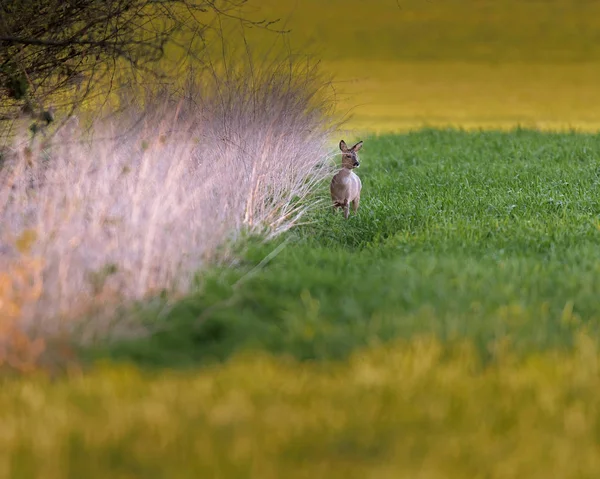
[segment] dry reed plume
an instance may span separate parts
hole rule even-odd
[[[58,132],[48,147],[17,141],[0,172],[0,267],[5,270],[23,259],[15,243],[25,234],[34,237],[27,254],[43,262],[39,274],[43,292],[23,307],[22,318],[46,334],[77,324],[63,319],[84,316],[92,308],[136,300],[164,291],[185,292],[197,271],[214,256],[216,248],[245,229],[275,235],[293,226],[310,205],[302,201],[329,170],[326,159],[330,151],[328,140],[332,130],[330,102],[324,83],[313,66],[278,63],[261,69],[246,67],[224,69],[222,74],[213,68],[179,94],[156,94],[110,118],[96,121],[88,131],[75,125]]]

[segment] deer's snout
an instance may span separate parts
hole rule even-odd
[[[353,166],[355,167],[359,167],[360,165],[360,163],[356,160],[355,159],[354,164]]]

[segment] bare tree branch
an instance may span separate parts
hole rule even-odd
[[[206,47],[208,32],[214,32],[217,38],[223,34],[220,24],[220,18],[236,19],[245,27],[256,27],[277,31],[273,27],[276,21],[254,20],[245,17],[243,8],[248,0],[0,0],[0,120],[14,119],[25,113],[34,116],[46,111],[48,101],[59,96],[64,101],[65,95],[75,107],[85,99],[104,78],[108,78],[109,92],[126,73],[123,64],[130,66],[129,72],[149,73],[159,80],[162,74],[159,64],[164,58],[167,45],[172,44],[188,52],[189,57],[198,60]]]

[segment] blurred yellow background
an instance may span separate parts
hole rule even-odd
[[[426,126],[457,126],[467,128],[512,128],[518,125],[543,129],[597,130],[600,122],[600,2],[587,0],[369,0],[298,0],[294,1],[262,0],[252,13],[255,17],[281,18],[280,26],[291,30],[286,39],[294,50],[311,53],[322,60],[326,70],[334,75],[340,112],[352,112],[349,127],[376,132],[405,130]],[[263,35],[254,30],[249,36]]]

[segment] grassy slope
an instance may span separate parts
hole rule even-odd
[[[273,244],[251,248],[242,267],[211,275],[205,290],[182,301],[160,320],[166,329],[145,341],[119,344],[111,349],[110,355],[156,365],[190,365],[213,357],[224,358],[241,348],[255,348],[292,354],[300,358],[339,358],[369,342],[432,332],[444,341],[470,337],[486,357],[495,343],[508,340],[520,351],[568,346],[582,325],[595,333],[600,323],[596,301],[600,290],[600,204],[597,192],[600,137],[594,135],[544,134],[526,131],[511,133],[434,131],[366,139],[360,172],[365,187],[360,212],[347,223],[324,208],[315,214],[310,224],[289,235],[287,246],[267,265],[248,277],[246,273],[277,246]],[[205,308],[217,305],[206,320],[198,321]],[[234,289],[230,285],[244,278]]]

